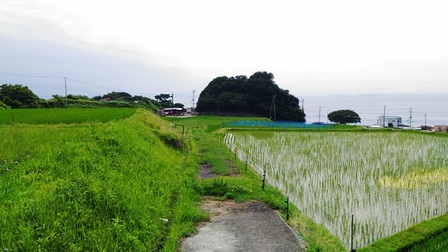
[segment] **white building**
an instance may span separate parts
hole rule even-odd
[[[377,120],[377,125],[380,125],[386,127],[398,127],[403,125],[402,122],[402,118],[397,116],[379,116]]]

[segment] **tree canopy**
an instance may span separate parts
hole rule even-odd
[[[161,108],[157,102],[149,98],[141,96],[133,96],[125,92],[112,92],[102,96],[97,96],[90,98],[84,95],[77,95],[69,94],[65,97],[58,95],[53,95],[52,99],[45,100],[40,98],[31,91],[27,86],[23,86],[20,84],[4,84],[0,86],[0,109],[9,108],[13,109],[30,108],[47,108],[86,107],[140,107],[149,109],[155,111],[159,110]],[[102,102],[101,99],[109,98],[107,102]]]
[[[165,108],[173,106],[172,101],[172,96],[169,94],[163,94],[163,93],[159,95],[155,95],[155,99],[158,104],[162,107]]]
[[[12,108],[38,108],[39,104],[40,98],[31,91],[27,86],[23,86],[19,84],[12,85],[10,84],[3,84],[0,88],[0,102]]]
[[[303,111],[299,106],[299,99],[289,93],[289,91],[281,89],[274,81],[274,74],[265,72],[257,72],[248,78],[243,75],[232,77],[223,76],[213,79],[201,93],[198,99],[196,111],[203,113],[252,114],[269,117],[275,120],[285,120],[305,122],[305,115]]]
[[[354,123],[360,123],[361,121],[361,119],[357,113],[351,110],[346,109],[344,110],[340,110],[334,111],[328,114],[328,119],[332,122],[341,124]]]
[[[124,92],[118,92],[112,91],[114,92],[111,92],[102,96],[97,96],[92,99],[94,99],[99,100],[108,98],[112,100],[119,101],[132,101],[133,96],[128,93]]]

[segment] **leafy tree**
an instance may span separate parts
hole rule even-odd
[[[76,95],[71,94],[67,95],[67,98],[73,100],[90,100],[87,96],[83,95]],[[53,97],[55,97],[54,95]]]
[[[174,106],[172,107],[179,108],[184,108],[185,105],[181,103],[176,103],[172,105]]]
[[[103,96],[102,99],[109,98],[112,100],[119,101],[131,101],[133,96],[128,93],[124,92],[112,92]]]
[[[47,104],[46,106],[43,107],[54,107],[61,108],[66,107],[66,101],[65,97],[63,97],[59,95],[53,95],[53,98],[49,100],[45,101],[47,102]]]
[[[165,94],[161,93],[163,94],[157,95],[155,97],[156,101],[161,107],[165,107],[164,108],[173,106],[172,101],[173,100],[169,99],[173,97],[169,94]]]
[[[10,84],[3,84],[0,88],[0,102],[5,104],[12,108],[38,108],[39,104],[40,98],[31,91],[27,86],[23,86],[19,84],[12,85]]]
[[[361,119],[357,113],[351,110],[345,109],[347,110],[340,110],[334,111],[328,114],[328,119],[332,122],[341,124],[354,123],[360,123],[361,121]]]
[[[201,93],[198,100],[197,107],[197,112],[218,113],[249,114],[254,114],[268,117],[279,120],[287,120],[305,122],[305,115],[303,111],[299,106],[299,100],[286,90],[280,89],[274,81],[274,74],[265,72],[257,72],[248,78],[243,75],[232,77],[223,76],[213,79]],[[273,117],[274,106],[275,108],[275,118]]]

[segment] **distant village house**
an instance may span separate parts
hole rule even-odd
[[[386,127],[398,127],[403,126],[402,121],[402,117],[394,116],[379,116],[377,120],[377,125],[380,125]]]
[[[448,125],[435,125],[433,129],[435,130],[433,131],[440,132],[448,132]]]

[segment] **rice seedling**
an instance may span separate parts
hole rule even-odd
[[[340,238],[347,248],[361,248],[383,237],[387,237],[418,223],[446,213],[448,205],[448,152],[448,143],[446,139],[431,135],[415,134],[399,132],[276,132],[272,133],[260,132],[235,132],[226,134],[224,141],[227,146],[240,159],[261,175],[266,170],[266,181],[286,194],[295,206],[319,224],[323,224],[331,233]],[[351,215],[354,219],[353,232],[353,244],[351,244]]]
[[[131,116],[136,112],[136,108],[78,108],[56,109],[47,109],[5,109],[0,112],[0,125],[29,124],[55,124],[62,123],[67,124],[91,122],[107,122],[127,118]]]

